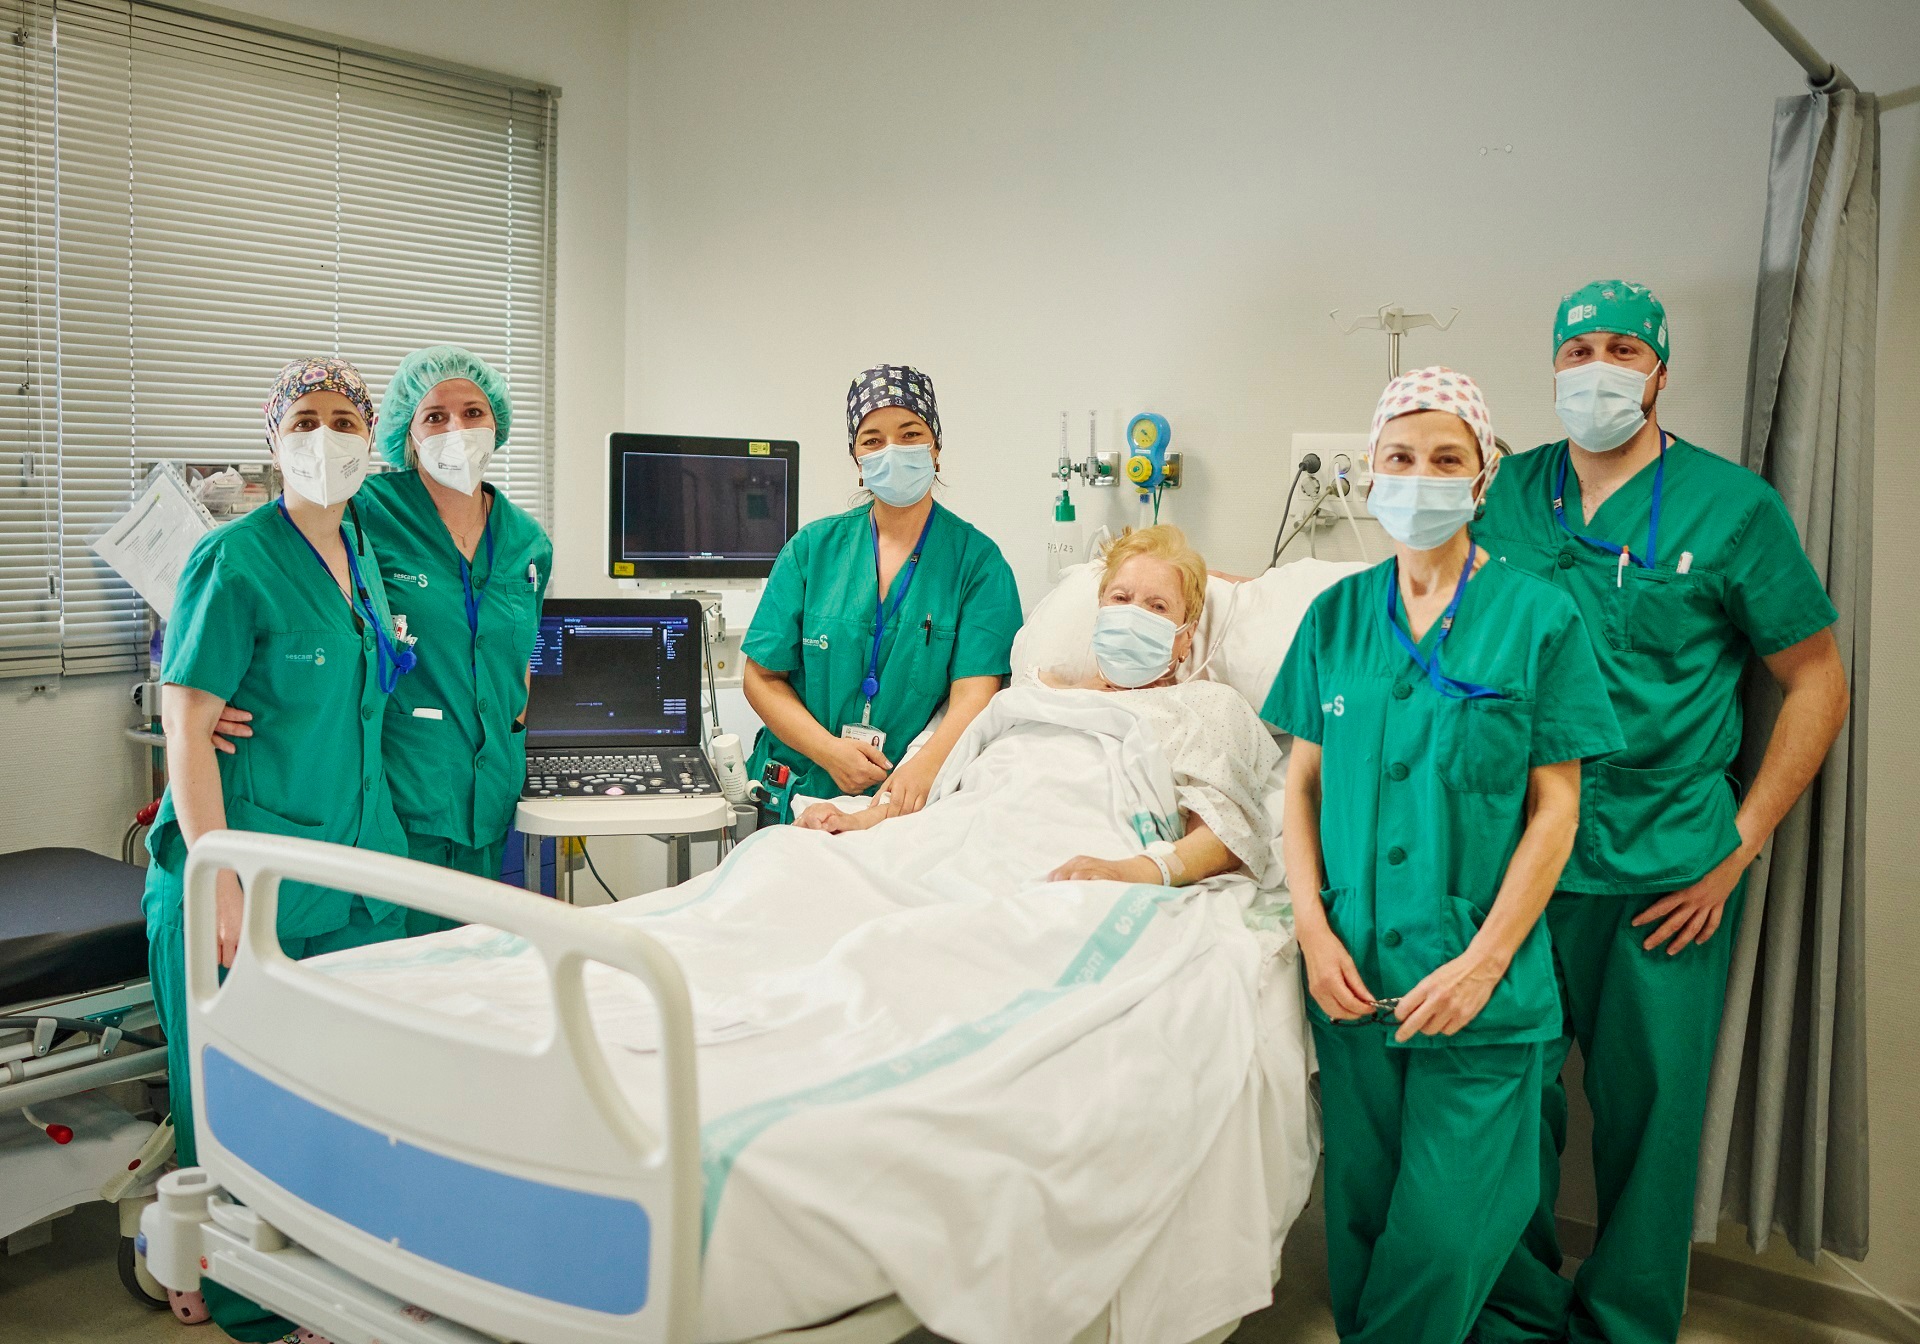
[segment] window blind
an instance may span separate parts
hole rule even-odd
[[[515,396],[513,433],[489,472],[497,487],[545,521],[550,499],[553,94],[138,0],[58,0],[40,7],[50,14],[55,296],[50,308],[57,342],[57,496],[61,666],[70,673],[134,667],[144,653],[146,608],[90,550],[154,460],[243,461],[266,458],[260,405],[280,364],[299,355],[336,352],[357,363],[377,397],[402,354],[428,343],[465,344],[504,372]]]
[[[9,40],[0,50],[0,676],[37,675],[59,670],[59,610],[52,483],[54,462],[48,433],[52,396],[40,337],[45,294],[41,184],[52,176],[46,153],[52,112],[45,96],[49,84],[41,65],[49,53],[29,27],[34,17],[19,0],[0,0],[0,21]]]

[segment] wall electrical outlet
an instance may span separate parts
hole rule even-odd
[[[1367,453],[1368,436],[1363,433],[1294,433],[1292,437],[1289,478],[1309,453],[1319,458],[1318,470],[1301,476],[1293,514],[1295,519],[1305,516],[1317,499],[1328,497],[1321,518],[1329,520],[1346,516],[1340,500],[1344,496],[1356,517],[1368,516],[1365,501],[1370,475]]]

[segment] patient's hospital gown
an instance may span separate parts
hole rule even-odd
[[[1195,680],[1166,687],[1106,693],[1145,724],[1173,771],[1176,795],[1182,811],[1204,820],[1228,849],[1244,862],[1258,885],[1267,887],[1277,875],[1265,797],[1281,755],[1269,731],[1238,691],[1222,683]]]

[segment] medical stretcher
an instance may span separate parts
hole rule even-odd
[[[135,1243],[139,1215],[172,1152],[171,1129],[143,1116],[150,1111],[143,1088],[122,1086],[165,1075],[166,1062],[148,982],[146,925],[140,902],[145,874],[138,867],[79,849],[45,848],[0,855],[0,1237],[15,1252],[50,1240],[52,1220],[96,1198],[119,1204],[121,1215],[120,1273],[130,1292],[150,1306],[165,1307],[165,1295],[136,1259]]]
[[[203,1274],[342,1344],[686,1344],[694,1338],[701,1285],[702,1180],[693,1013],[687,987],[670,952],[644,932],[472,877],[339,846],[223,831],[201,838],[188,859],[185,900],[189,1030],[201,1166],[167,1174],[142,1220],[142,1249],[153,1276],[173,1290],[197,1289]],[[530,943],[546,965],[555,1026],[546,1039],[528,1046],[304,968],[284,955],[273,932],[282,878],[349,890],[497,930]],[[643,1124],[616,1085],[589,1016],[584,971],[593,961],[633,975],[658,1009],[663,1118],[657,1132]],[[757,1344],[892,1344],[920,1324],[899,1300],[885,1299],[829,1322],[761,1337]],[[232,868],[249,894],[238,955],[223,984],[213,963],[214,875]],[[1105,1318],[1092,1322],[1075,1344],[1107,1339]],[[1237,1321],[1194,1343],[1218,1344]]]

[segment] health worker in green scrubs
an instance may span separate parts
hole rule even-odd
[[[889,816],[923,808],[937,772],[963,731],[1003,684],[1021,615],[1014,578],[996,543],[933,500],[941,449],[940,420],[931,381],[912,367],[882,365],[854,379],[846,400],[850,455],[871,502],[802,527],[779,555],[744,642],[746,697],[763,722],[749,765],[750,775],[767,787],[776,820],[790,821],[795,794],[821,799],[877,792]],[[946,715],[920,751],[898,763],[944,702]]]
[[[536,520],[483,478],[490,460],[512,431],[513,409],[507,382],[493,367],[465,348],[443,345],[412,352],[401,361],[384,393],[374,446],[394,470],[371,477],[363,494],[366,526],[380,557],[389,605],[414,645],[419,665],[389,701],[385,759],[413,858],[497,880],[503,847],[525,779],[524,713],[528,694],[528,671],[554,555],[550,538]]]
[[[1656,403],[1668,380],[1669,334],[1665,309],[1645,286],[1615,279],[1591,283],[1560,301],[1553,327],[1556,409],[1569,437],[1511,458],[1489,494],[1479,537],[1511,566],[1541,576],[1576,602],[1624,736],[1625,750],[1584,770],[1580,835],[1546,916],[1567,1007],[1565,1028],[1546,1050],[1540,1202],[1522,1248],[1495,1290],[1479,1332],[1486,1344],[1524,1340],[1672,1344],[1684,1312],[1698,1152],[1712,1061],[1748,865],[1819,769],[1848,711],[1847,677],[1829,628],[1837,618],[1778,495],[1761,477],[1663,430]],[[1597,1243],[1571,1284],[1561,1278],[1554,1218],[1567,1109],[1560,1067],[1577,1039],[1594,1119],[1592,1154],[1599,1208]],[[1741,799],[1729,777],[1742,741],[1741,676],[1757,655],[1786,696],[1757,776]]]
[[[1542,1050],[1560,1034],[1561,1011],[1542,914],[1575,839],[1582,761],[1617,750],[1622,742],[1574,603],[1547,583],[1489,558],[1469,530],[1483,486],[1499,467],[1490,418],[1473,380],[1441,367],[1405,373],[1384,390],[1373,423],[1370,510],[1394,540],[1394,557],[1327,590],[1307,612],[1262,715],[1294,738],[1282,831],[1321,1079],[1329,1277],[1335,1323],[1345,1344],[1463,1344],[1537,1203]]]
[[[411,653],[396,639],[380,583],[381,561],[348,503],[365,479],[374,409],[354,366],[333,357],[288,363],[265,406],[268,440],[287,487],[280,500],[218,528],[199,541],[181,575],[164,638],[162,708],[170,782],[147,844],[151,856],[145,893],[152,988],[168,1045],[169,1080],[179,1162],[191,1166],[196,1150],[189,1068],[182,917],[183,875],[188,850],[206,833],[229,828],[326,841],[403,855],[407,848],[381,758],[387,701],[411,663]],[[339,891],[288,882],[279,889],[278,932],[286,954],[298,958],[404,936],[406,912],[399,907]],[[176,1314],[189,1321],[211,1316],[232,1338],[248,1342],[291,1338],[294,1326],[207,1280],[203,1294],[173,1294]],[[233,964],[244,898],[236,874],[222,872],[218,879],[217,936],[220,965]],[[257,733],[216,750],[214,728],[229,701],[251,705]]]

